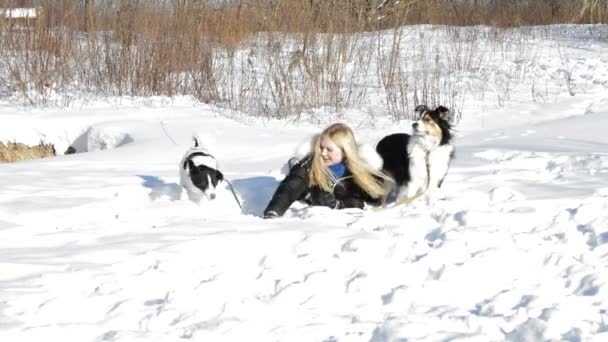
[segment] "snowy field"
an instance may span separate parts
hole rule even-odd
[[[24,109],[10,98],[0,98],[0,139],[35,144],[41,139],[54,143],[60,154],[72,143],[81,153],[0,166],[0,341],[322,341],[327,342],[358,341],[381,342],[406,341],[608,341],[608,41],[590,41],[572,36],[564,39],[571,63],[567,68],[575,96],[564,88],[549,101],[510,101],[500,109],[493,98],[467,102],[456,130],[456,157],[443,186],[441,198],[430,206],[417,202],[381,212],[355,210],[334,211],[295,204],[282,219],[264,220],[259,216],[282,177],[281,168],[297,144],[330,122],[245,120],[183,98],[94,101],[64,109]],[[203,133],[243,204],[242,214],[228,189],[221,192],[215,202],[197,206],[186,199],[178,185],[178,164],[194,132]],[[360,142],[374,143],[387,133],[410,131],[410,121],[371,120],[368,112],[352,109],[338,120],[352,125]],[[557,59],[537,59],[534,63],[549,70],[564,68]]]

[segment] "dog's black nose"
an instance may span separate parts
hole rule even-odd
[[[216,195],[214,194],[210,194],[209,198],[210,196],[210,200],[211,198],[212,200],[216,198]]]
[[[416,122],[415,121],[412,125],[412,126],[415,131],[418,127],[418,123]]]

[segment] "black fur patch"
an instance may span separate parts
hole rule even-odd
[[[409,168],[409,159],[407,147],[411,138],[410,134],[400,133],[385,136],[377,145],[376,150],[383,160],[383,170],[391,176],[397,184],[405,184],[409,182],[411,178]]]
[[[198,156],[205,157],[210,157],[214,159],[215,159],[212,155],[204,152],[195,152],[191,154],[190,154],[186,160],[185,159],[184,163],[182,167],[185,169],[190,161],[191,163],[193,158]]]
[[[210,186],[216,187],[218,183],[222,181],[224,178],[223,174],[219,171],[213,168],[211,168],[205,165],[200,165],[196,166],[189,158],[185,163],[188,165],[190,178],[193,184],[202,191],[206,191]],[[211,181],[211,184],[208,182]]]

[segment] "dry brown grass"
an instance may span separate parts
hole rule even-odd
[[[6,144],[0,141],[0,163],[7,163],[25,160],[44,158],[54,156],[57,154],[53,145],[42,142],[38,145],[34,146],[28,146],[22,143],[7,142]]]
[[[424,23],[462,26],[481,25],[508,27],[526,25],[542,25],[564,23],[608,23],[608,0],[537,0],[533,1],[521,0],[462,0],[458,1],[446,0],[419,0],[399,1],[389,0],[382,12],[388,15],[384,24],[393,25],[401,23],[410,24]]]
[[[385,90],[386,111],[399,118],[418,102],[451,102],[450,85],[441,80],[441,67],[469,68],[466,61],[454,61],[454,65],[432,64],[422,78],[414,78],[399,60],[406,58],[406,48],[396,40],[386,48],[359,42],[360,36],[351,34],[355,32],[367,33],[408,24],[427,23],[433,24],[506,26],[573,22],[586,23],[607,22],[608,0],[540,0],[536,1],[462,0],[390,0],[378,8],[375,0],[349,0],[335,1],[313,0],[141,0],[95,1],[95,6],[87,12],[81,0],[49,0],[29,1],[7,0],[3,6],[40,6],[44,8],[44,23],[28,29],[0,28],[0,83],[14,94],[19,94],[25,105],[68,105],[73,98],[87,95],[118,96],[192,96],[202,102],[220,105],[253,115],[288,117],[326,106],[336,111],[361,104],[367,96],[369,75],[377,75],[380,80],[377,86]],[[399,38],[400,30],[395,30],[395,39]],[[371,65],[377,59],[382,65]]]

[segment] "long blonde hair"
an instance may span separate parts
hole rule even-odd
[[[353,132],[347,125],[341,123],[337,123],[329,126],[318,135],[314,143],[314,146],[311,170],[309,174],[309,182],[311,186],[317,186],[326,191],[331,192],[336,180],[328,168],[323,162],[321,158],[321,141],[323,137],[327,137],[333,141],[336,145],[342,149],[344,158],[343,162],[352,175],[354,182],[373,198],[377,198],[383,196],[385,191],[381,179],[387,178],[379,171],[374,170],[359,156],[358,147]]]

